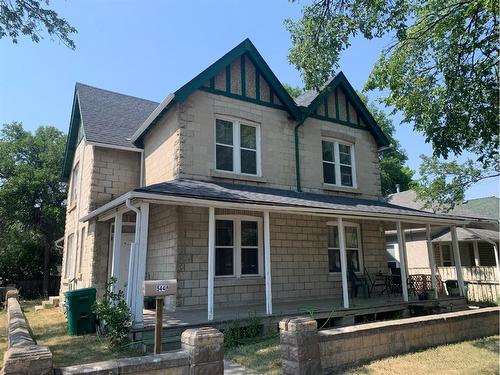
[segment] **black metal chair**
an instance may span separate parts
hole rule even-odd
[[[354,298],[356,298],[358,294],[358,289],[363,287],[364,294],[364,298],[370,297],[370,287],[368,283],[367,277],[363,274],[364,275],[358,275],[355,271],[351,261],[348,260],[348,280],[350,284],[352,293]]]

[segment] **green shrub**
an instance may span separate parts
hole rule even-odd
[[[128,336],[132,323],[130,310],[126,302],[124,291],[120,290],[117,292],[113,292],[113,287],[116,283],[116,278],[112,277],[106,287],[106,291],[102,299],[95,302],[92,308],[99,320],[103,322],[105,329],[105,334],[110,340],[110,345],[113,347],[120,347],[125,345],[128,341]]]

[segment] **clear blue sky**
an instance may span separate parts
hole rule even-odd
[[[67,1],[53,0],[51,6],[79,30],[74,39],[78,47],[73,52],[58,41],[51,41],[47,36],[39,45],[22,38],[16,46],[8,39],[0,39],[0,124],[20,120],[26,128],[33,130],[40,125],[54,125],[67,133],[75,81],[160,102],[166,95],[179,87],[230,49],[247,37],[251,39],[281,81],[295,85],[301,85],[300,73],[286,61],[291,42],[283,24],[284,18],[299,18],[301,4],[292,4],[285,0],[237,1],[226,0],[170,1],[85,0]],[[358,37],[342,58],[341,68],[356,89],[361,89],[386,41],[366,41]],[[432,149],[410,125],[400,125],[396,116],[397,137],[409,155],[409,167],[418,169],[420,154],[430,154]],[[467,198],[494,195],[498,196],[498,180],[478,184],[467,192]]]

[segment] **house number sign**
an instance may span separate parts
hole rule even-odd
[[[170,280],[150,280],[144,281],[143,288],[143,292],[144,296],[149,297],[159,297],[171,295],[175,295],[177,290],[177,282],[174,278]]]

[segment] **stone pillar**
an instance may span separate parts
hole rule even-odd
[[[282,369],[284,375],[321,374],[321,367],[317,326],[317,322],[313,319],[305,317],[296,317],[281,320],[279,324],[281,349]]]
[[[215,328],[207,327],[196,329],[188,329],[183,332],[181,338],[182,350],[186,351],[189,355],[189,375],[223,375],[224,371],[224,335]]]

